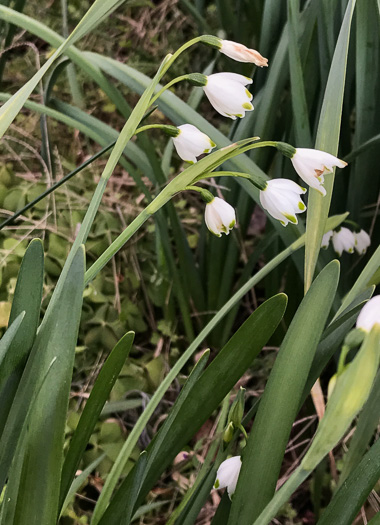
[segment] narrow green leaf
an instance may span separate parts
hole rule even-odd
[[[160,448],[163,444],[179,411],[187,399],[189,394],[202,373],[208,361],[210,352],[206,350],[198,361],[191,372],[170,412],[151,445],[150,461],[160,452]],[[106,491],[99,499],[93,515],[93,519],[92,523],[96,523],[97,515],[102,516],[100,520],[100,524],[108,524],[108,521],[113,514],[122,515],[128,493],[130,489],[130,479],[119,491],[120,497],[113,500],[109,508],[104,512],[105,506],[102,502],[102,499],[107,497],[107,486],[105,487]],[[117,480],[128,459],[127,455],[120,454],[111,474],[114,475]]]
[[[368,522],[368,525],[379,525],[380,523],[380,512],[376,512],[378,513]]]
[[[340,131],[348,49],[352,16],[355,5],[355,0],[349,0],[332,61],[320,116],[315,148],[337,156]],[[325,179],[325,187],[328,195],[324,196],[310,187],[309,194],[306,233],[305,258],[305,292],[309,288],[313,279],[330,205],[334,181],[334,174],[326,174]]]
[[[264,302],[236,332],[201,376],[186,398],[186,403],[182,404],[172,423],[164,441],[160,444],[159,451],[155,449],[155,439],[148,448],[148,460],[147,470],[139,496],[138,505],[142,501],[157,479],[178,453],[216,408],[241,376],[252,363],[277,326],[284,313],[286,302],[286,295],[280,294]],[[118,508],[125,497],[123,487],[128,481],[128,476],[115,495],[104,515],[107,524],[117,524],[119,519]],[[152,452],[152,462],[149,457]]]
[[[319,275],[301,303],[284,339],[264,391],[252,429],[242,456],[242,467],[232,504],[229,523],[233,524],[250,525],[263,509],[273,496],[290,432],[299,408],[302,395],[316,349],[330,310],[338,283],[339,275],[339,263],[333,260]],[[276,436],[276,439],[268,439],[268,436]]]
[[[8,485],[17,484],[11,491],[18,493],[17,502],[12,500],[7,517],[8,523],[13,522],[13,516],[17,516],[17,523],[31,525],[54,523],[58,514],[59,480],[63,459],[63,448],[66,416],[77,335],[81,310],[84,268],[84,253],[82,247],[77,252],[67,273],[64,285],[59,291],[54,293],[50,302],[51,307],[46,314],[35,341],[12,406],[0,443],[0,480],[2,486],[9,475]],[[33,397],[40,378],[44,376],[54,358],[56,363],[38,395],[24,442],[18,442],[24,424],[30,401]],[[16,455],[23,458],[23,469],[19,487],[17,478],[13,483],[12,472],[7,472],[17,449],[20,453]]]
[[[60,515],[61,516],[68,506],[70,502],[75,495],[86,480],[90,474],[101,462],[107,455],[103,453],[88,465],[72,482],[68,491],[67,492],[66,497],[61,508]]]
[[[289,56],[289,62],[291,89],[292,106],[294,119],[295,135],[297,147],[311,147],[312,141],[308,113],[303,74],[300,54],[298,40],[299,12],[299,1],[288,0],[288,20]]]
[[[217,510],[215,514],[211,523],[211,525],[227,525],[229,517],[229,515],[231,507],[231,502],[227,493],[227,490],[223,495]]]
[[[366,450],[368,445],[378,426],[380,418],[380,372],[378,372],[370,396],[358,418],[355,432],[349,444],[349,449],[343,459],[343,465],[339,479],[339,485],[340,487],[360,461]]]
[[[345,482],[334,495],[333,499],[323,513],[317,525],[347,525],[353,523],[357,514],[380,477],[380,438],[365,455],[359,464],[350,475]]]
[[[74,433],[71,439],[62,470],[60,493],[60,505],[64,501],[77,469],[81,458],[85,450],[96,423],[123,366],[132,346],[134,338],[134,332],[127,332],[120,340],[113,349],[103,366],[96,380]]]

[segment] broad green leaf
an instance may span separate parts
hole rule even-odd
[[[346,480],[344,484],[340,487],[318,521],[318,525],[348,525],[353,523],[357,514],[380,477],[380,442],[379,438],[376,442],[365,455],[361,461]]]
[[[10,325],[24,310],[25,316],[23,323],[23,328],[17,334],[13,341],[10,349],[2,363],[0,377],[0,391],[3,387],[4,383],[12,372],[23,362],[32,346],[36,333],[40,316],[40,311],[43,288],[43,281],[44,259],[43,246],[40,239],[33,239],[29,245],[26,251],[22,261],[16,285],[9,322]]]
[[[14,94],[9,101],[4,104],[0,110],[0,137],[2,137],[33,91],[54,62],[67,48],[93,29],[107,16],[120,5],[125,1],[123,0],[96,0],[68,38],[59,47],[48,60],[27,83]],[[2,20],[11,21],[14,11],[4,6],[3,5],[0,12]]]
[[[229,517],[229,515],[231,507],[231,502],[227,493],[227,490],[223,495],[220,503],[211,523],[211,525],[227,525]]]
[[[0,443],[0,468],[1,486],[9,476],[7,489],[13,496],[7,504],[3,523],[11,523],[17,516],[17,524],[35,524],[54,523],[58,514],[59,482],[63,459],[64,432],[79,321],[81,312],[84,268],[84,253],[81,247],[77,252],[67,273],[64,285],[58,292],[53,293],[50,303],[51,307],[46,314],[34,343],[8,418]],[[37,397],[24,440],[19,439],[24,424],[30,401],[33,397],[40,379],[44,377],[54,359],[54,366]],[[13,479],[9,468],[16,452],[17,460],[23,462],[21,479]]]
[[[281,294],[268,300],[259,307],[238,330],[219,353],[195,384],[186,398],[186,402],[182,404],[167,433],[166,438],[159,446],[159,450],[155,450],[155,439],[148,448],[148,462],[147,470],[139,496],[138,505],[142,501],[161,474],[170,464],[176,455],[208,418],[238,380],[252,363],[277,326],[283,315],[286,303],[286,296]],[[117,524],[120,517],[117,510],[125,496],[123,488],[128,481],[128,476],[115,495],[104,516],[104,524]],[[149,458],[152,453],[152,462]]]
[[[188,504],[175,522],[175,525],[192,525],[196,523],[196,519],[209,496],[212,488],[215,481],[217,469],[216,466],[213,466],[197,488],[190,500]]]
[[[368,525],[379,525],[380,523],[380,512],[376,512],[378,513],[368,522]]]
[[[257,414],[242,456],[242,467],[232,504],[229,523],[233,524],[250,525],[263,509],[273,496],[291,429],[297,414],[308,374],[333,301],[339,278],[339,263],[333,260],[320,274],[301,303],[281,346],[261,399]],[[267,437],[273,435],[273,440]]]
[[[134,332],[127,332],[120,340],[113,349],[103,366],[96,380],[74,433],[70,441],[70,445],[66,455],[62,471],[61,480],[60,505],[64,501],[68,492],[81,458],[85,450],[97,421],[122,368],[133,344]]]
[[[336,155],[338,151],[345,80],[349,40],[352,17],[355,5],[355,0],[350,0],[348,4],[331,65],[320,116],[315,148]],[[334,180],[334,174],[326,174],[325,179],[325,187],[328,195],[324,196],[310,187],[306,227],[305,264],[305,292],[309,288],[313,279],[329,209],[332,195]]]

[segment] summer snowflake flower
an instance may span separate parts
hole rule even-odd
[[[290,222],[294,224],[298,224],[298,220],[296,214],[306,211],[306,207],[299,195],[306,193],[306,189],[301,187],[293,181],[286,179],[274,179],[267,182],[267,185],[265,189],[260,191],[260,203],[265,210],[276,219],[280,221],[283,226],[285,226]]]
[[[324,174],[333,171],[333,167],[336,166],[343,168],[347,165],[347,163],[328,153],[319,150],[303,148],[296,148],[296,152],[291,159],[293,166],[300,177],[311,187],[319,191],[322,195],[326,195],[326,191],[323,185],[324,181]]]
[[[365,304],[360,313],[357,319],[356,327],[361,329],[367,332],[369,332],[375,324],[380,324],[380,294],[371,299]]]
[[[187,162],[192,163],[198,162],[196,157],[202,154],[210,152],[216,145],[209,137],[194,126],[190,124],[186,124],[178,126],[179,134],[175,137],[173,137],[173,142],[176,150],[181,159]]]
[[[252,95],[245,86],[252,83],[252,79],[235,73],[218,73],[207,76],[207,83],[203,88],[206,95],[215,110],[224,116],[236,120],[237,117],[243,118],[246,111],[252,111],[254,108],[250,101],[252,100]]]
[[[253,63],[259,67],[268,66],[268,59],[264,58],[259,52],[253,49],[250,49],[243,45],[242,44],[227,40],[221,40],[221,45],[220,52],[233,59],[240,62]]]
[[[333,246],[336,253],[341,256],[343,251],[346,251],[348,253],[353,253],[355,245],[355,239],[354,235],[352,231],[345,227],[341,227],[339,231],[333,231],[332,242]]]
[[[333,231],[331,230],[329,231],[323,235],[321,244],[321,248],[327,249],[330,241],[333,235]]]
[[[362,229],[357,233],[354,232],[355,242],[355,247],[356,251],[360,254],[365,254],[367,250],[371,243],[371,241],[370,237],[367,232]]]
[[[221,233],[228,235],[230,231],[236,224],[236,217],[234,208],[221,198],[215,197],[212,201],[206,204],[205,215],[205,221],[208,229],[216,236],[221,237]]]
[[[241,467],[241,461],[240,456],[234,456],[222,462],[217,472],[216,479],[214,486],[215,489],[223,488],[227,487],[227,491],[230,498],[234,494],[236,487]]]

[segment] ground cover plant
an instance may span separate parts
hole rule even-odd
[[[111,0],[78,3],[65,1],[45,9],[35,3],[15,0],[0,4],[2,49],[0,71],[3,86],[0,94],[2,243],[0,322],[3,334],[0,344],[0,523],[5,524],[89,523],[102,525],[136,523],[262,525],[270,523],[373,524],[379,523],[379,392],[380,306],[377,291],[380,262],[378,217],[380,200],[378,106],[380,4],[361,0],[308,1],[160,2],[156,4]]]

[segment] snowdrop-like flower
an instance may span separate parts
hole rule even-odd
[[[223,488],[227,487],[227,491],[230,498],[234,494],[236,487],[241,467],[241,461],[240,456],[234,456],[222,462],[217,472],[216,479],[214,486],[215,489]]]
[[[367,332],[371,331],[372,327],[376,324],[380,324],[380,294],[371,299],[365,304],[360,313],[357,319],[356,327],[361,329]]]
[[[250,49],[243,45],[242,44],[227,40],[221,40],[221,45],[220,52],[233,59],[240,62],[253,63],[259,67],[268,66],[268,59],[263,57],[259,52],[253,49]]]
[[[173,137],[173,142],[176,150],[181,159],[187,162],[192,163],[197,162],[197,157],[203,153],[209,153],[216,145],[209,137],[194,126],[190,124],[185,124],[178,127],[179,133],[176,137]]]
[[[236,224],[236,217],[234,208],[221,198],[215,197],[211,202],[206,203],[205,216],[205,221],[208,229],[216,236],[221,237],[221,233],[228,235],[230,231]]]
[[[362,229],[357,233],[354,232],[355,242],[355,247],[356,251],[360,254],[365,254],[367,250],[371,243],[371,241],[370,237],[367,232]]]
[[[354,235],[352,231],[345,227],[341,227],[339,231],[333,231],[332,242],[333,246],[336,253],[341,256],[343,251],[346,251],[348,253],[353,253],[355,245],[355,239]]]
[[[285,226],[290,222],[294,224],[298,224],[298,220],[296,214],[306,211],[306,207],[299,195],[306,193],[306,189],[301,187],[293,181],[286,179],[274,179],[267,182],[267,185],[265,189],[260,191],[260,201],[263,208],[268,211],[269,214],[280,221],[283,226]]]
[[[343,168],[347,165],[347,163],[328,153],[319,150],[303,148],[296,148],[296,152],[291,158],[294,167],[299,176],[311,187],[319,191],[322,195],[326,195],[326,191],[323,186],[324,180],[324,174],[333,171],[333,167],[336,166]]]
[[[329,231],[323,235],[321,244],[321,248],[327,249],[330,241],[333,235],[333,231],[331,230]]]
[[[252,79],[235,73],[218,73],[207,76],[207,83],[203,88],[206,95],[213,107],[217,111],[222,115],[230,118],[234,120],[238,117],[243,118],[245,115],[245,111],[252,111],[254,108],[250,101],[252,100],[252,95],[245,86],[252,83]]]

